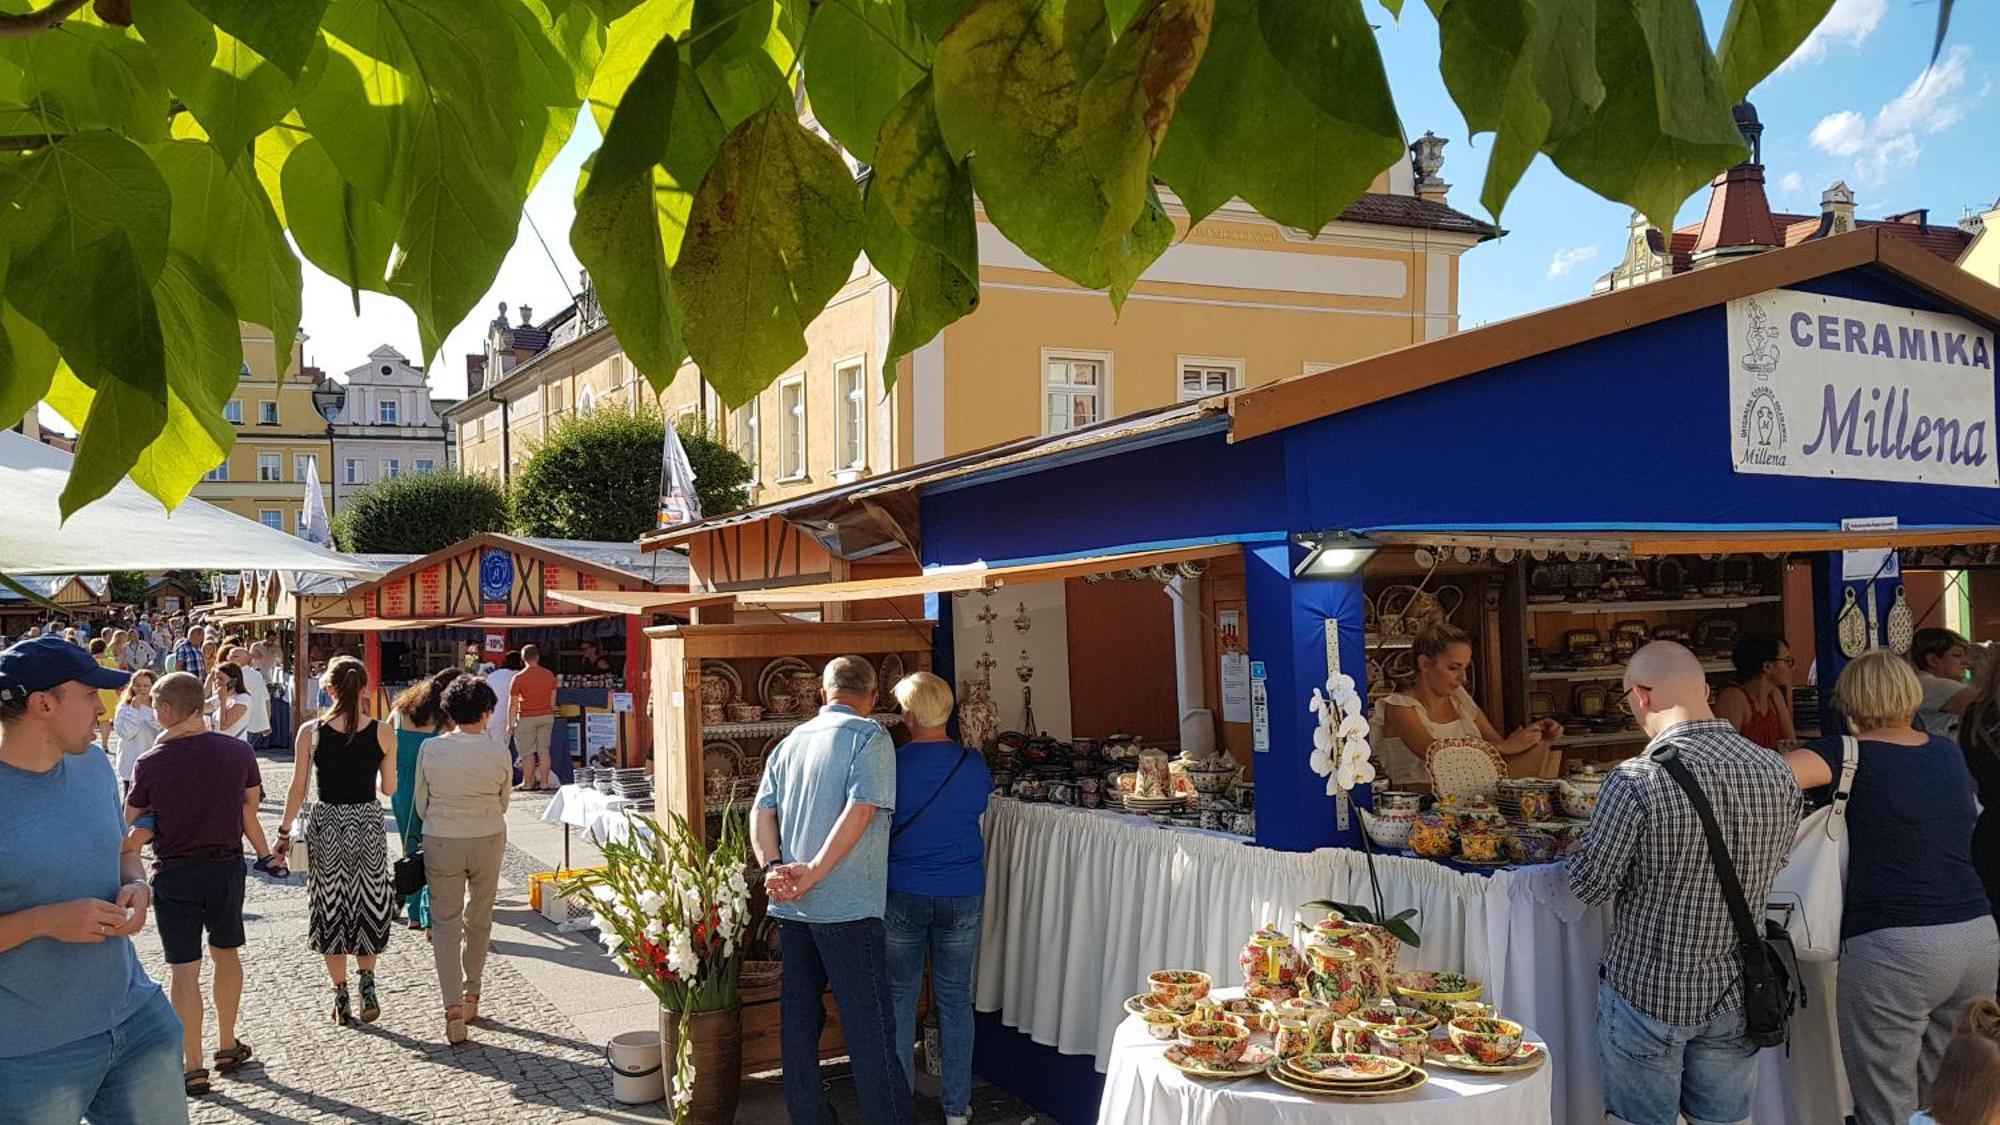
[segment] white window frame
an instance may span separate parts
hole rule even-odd
[[[204,482],[229,482],[229,464],[226,458],[202,477]]]
[[[365,483],[365,477],[363,468],[364,462],[361,458],[346,458],[344,462],[344,483],[348,485],[357,485]]]
[[[781,483],[807,480],[809,472],[809,410],[805,376],[798,374],[779,380],[777,384],[780,413],[780,438],[778,472]],[[793,423],[797,428],[797,457],[795,470],[790,460]],[[787,392],[796,392],[796,405],[788,408],[786,404]]]
[[[377,425],[400,425],[399,416],[399,403],[395,397],[382,397],[377,399]]]
[[[230,399],[225,403],[223,414],[225,421],[235,425],[242,425],[244,416],[241,399]]]
[[[1078,384],[1064,384],[1059,389],[1050,383],[1048,372],[1051,360],[1097,362],[1100,368],[1100,378],[1097,386],[1098,410],[1095,422],[1101,422],[1113,416],[1113,353],[1107,350],[1079,348],[1045,347],[1040,352],[1041,360],[1037,384],[1038,409],[1042,422],[1044,436],[1069,432],[1076,427],[1067,425],[1059,430],[1050,427],[1049,397],[1052,392],[1074,394]]]
[[[279,415],[279,405],[276,399],[270,400],[259,400],[259,426],[276,426],[280,424]]]
[[[293,460],[294,478],[301,483],[307,479],[307,465],[315,461],[315,455],[310,453],[294,453]]]
[[[436,468],[436,464],[434,459],[414,459],[412,472],[419,473],[433,472]]]
[[[833,388],[836,408],[836,455],[845,458],[845,462],[836,466],[840,470],[865,471],[868,463],[868,404],[867,356],[862,354],[837,361],[834,366]],[[851,378],[853,385],[851,391],[847,385]]]
[[[761,396],[753,395],[737,413],[737,433],[739,453],[749,468],[749,482],[753,485],[761,483]]]
[[[280,531],[284,531],[284,511],[280,509],[259,509],[258,516],[258,522],[264,526]]]
[[[1241,389],[1244,385],[1244,360],[1239,357],[1227,357],[1188,355],[1178,355],[1176,374],[1177,401],[1184,403]],[[1206,374],[1219,370],[1226,372],[1226,386],[1218,391],[1204,390],[1201,394],[1190,397],[1186,385],[1186,378],[1190,369],[1200,369]]]
[[[399,458],[381,458],[378,464],[379,471],[378,480],[384,480],[395,479],[401,475],[401,466]]]
[[[256,454],[257,460],[257,481],[265,483],[283,481],[283,456],[281,452],[261,451]]]

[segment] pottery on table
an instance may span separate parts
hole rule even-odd
[[[1421,795],[1412,791],[1390,790],[1374,790],[1373,799],[1375,810],[1379,813],[1406,809],[1413,813],[1420,808]]]
[[[1468,830],[1461,834],[1459,843],[1460,853],[1464,860],[1475,863],[1493,863],[1508,860],[1510,852],[1509,842],[1511,835],[1482,826],[1475,829]]]
[[[1428,858],[1445,858],[1454,854],[1456,843],[1455,829],[1450,819],[1440,810],[1434,808],[1417,814],[1407,837],[1407,847],[1416,854]]]
[[[1348,919],[1335,910],[1310,928],[1309,944],[1329,944],[1353,949],[1358,957],[1375,961],[1384,982],[1395,974],[1402,943],[1384,927]]]
[[[1371,1045],[1362,1049],[1372,1049],[1376,1053],[1394,1058],[1399,1058],[1413,1066],[1421,1065],[1431,1036],[1427,1029],[1409,1025],[1375,1025],[1370,1028]]]
[[[1598,797],[1607,775],[1601,771],[1590,767],[1580,767],[1558,782],[1562,811],[1568,816],[1579,819],[1587,819],[1593,814]]]
[[[1156,749],[1141,751],[1138,757],[1134,795],[1143,798],[1155,798],[1167,796],[1174,791],[1171,764],[1165,753]]]
[[[1177,1039],[1183,1018],[1180,1014],[1164,1009],[1142,1009],[1138,1016],[1142,1021],[1149,1036],[1155,1039],[1170,1042]]]
[[[1427,1031],[1438,1027],[1442,1021],[1420,1008],[1399,1004],[1392,998],[1362,1007],[1354,1013],[1355,1017],[1374,1026],[1404,1025],[1417,1027]]]
[[[721,724],[726,721],[726,710],[725,705],[718,703],[703,703],[700,708],[704,724],[709,725]]]
[[[788,679],[795,706],[801,705],[808,710],[819,700],[821,689],[821,674],[808,668],[790,673]]]
[[[1425,970],[1400,973],[1391,978],[1391,988],[1396,997],[1405,1004],[1421,1008],[1442,1021],[1454,1018],[1450,1004],[1460,1001],[1477,1001],[1483,997],[1483,982],[1459,974]]]
[[[1183,1012],[1190,1011],[1209,995],[1211,984],[1211,977],[1203,972],[1192,970],[1161,970],[1149,974],[1148,981],[1150,993],[1171,1009]]]
[[[774,716],[786,716],[792,714],[795,704],[795,697],[788,693],[775,692],[765,698],[765,706],[768,713]]]
[[[1451,1041],[1461,1052],[1486,1065],[1497,1065],[1511,1058],[1520,1047],[1523,1035],[1522,1024],[1496,1017],[1459,1017],[1450,1021],[1447,1026]]]
[[[1225,757],[1212,759],[1200,759],[1186,758],[1185,753],[1181,771],[1198,794],[1227,794],[1235,784],[1240,774],[1240,768],[1234,760]]]
[[[1273,1005],[1295,998],[1299,992],[1297,984],[1283,985],[1272,985],[1259,981],[1247,982],[1243,991],[1246,998]]]
[[[1406,847],[1418,814],[1411,808],[1398,808],[1374,811],[1357,808],[1369,840],[1379,847],[1394,850]]]
[[[1453,1018],[1487,1018],[1497,1015],[1496,1009],[1491,1005],[1478,1001],[1455,1001],[1448,1006]]]
[[[1180,1026],[1178,1037],[1184,1053],[1191,1060],[1212,1067],[1226,1066],[1241,1058],[1250,1041],[1250,1031],[1240,1024],[1223,1020],[1188,1021]]]
[[[1295,985],[1303,978],[1306,966],[1303,958],[1287,934],[1274,927],[1266,926],[1255,932],[1239,954],[1239,962],[1246,984],[1257,982],[1272,985]]]
[[[735,723],[754,723],[759,721],[763,718],[764,708],[758,705],[743,703],[731,703],[726,706],[726,711],[729,721]]]
[[[1327,1052],[1366,1052],[1373,1041],[1373,1030],[1370,1025],[1351,1016],[1345,1016],[1322,1025],[1322,1045]]]
[[[1313,1019],[1291,1016],[1276,1019],[1274,1030],[1274,1047],[1279,1058],[1290,1059],[1316,1052],[1319,1046],[1319,1029]]]
[[[1310,994],[1332,1004],[1336,1012],[1344,1015],[1379,998],[1383,991],[1385,982],[1380,961],[1375,957],[1362,958],[1352,948],[1330,945],[1310,945],[1306,952],[1311,965],[1306,978]]]
[[[1555,837],[1549,834],[1529,831],[1519,831],[1510,836],[1513,858],[1524,864],[1545,864],[1554,862],[1561,850],[1561,845]]]

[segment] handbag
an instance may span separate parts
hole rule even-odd
[[[1755,924],[1708,799],[1671,744],[1653,756],[1684,791],[1702,823],[1707,850],[1738,936],[1747,1041],[1759,1048],[1778,1046],[1787,1043],[1791,1014],[1804,1003],[1795,972],[1786,963],[1791,959],[1791,940],[1783,925],[1767,917],[1761,934]]]
[[[398,898],[406,898],[420,892],[427,884],[427,874],[422,846],[420,840],[416,848],[408,851],[394,862],[392,869],[392,879],[395,892]],[[400,826],[403,840],[407,843],[410,837],[408,818]],[[410,814],[414,815],[413,803]]]
[[[1849,844],[1845,814],[1860,756],[1857,739],[1844,735],[1842,765],[1834,787],[1832,803],[1808,814],[1800,824],[1788,862],[1775,879],[1766,909],[1784,915],[1798,958],[1810,962],[1834,961],[1839,955]]]
[[[938,787],[927,801],[901,825],[893,827],[889,836],[892,841],[910,828],[944,792],[952,779],[966,761],[970,752],[968,748],[962,747],[960,756]]]

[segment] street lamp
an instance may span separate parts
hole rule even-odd
[[[344,407],[347,387],[324,375],[311,394],[314,407],[324,421],[329,454],[326,481],[331,482],[336,468],[335,433],[334,423]],[[337,501],[328,505],[329,517],[337,508]]]

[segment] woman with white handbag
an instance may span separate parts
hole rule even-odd
[[[1859,757],[1844,814],[1848,842],[1847,877],[1840,931],[1839,1022],[1844,1062],[1859,1125],[1903,1125],[1919,1109],[1961,1012],[1974,998],[1992,996],[2000,939],[1970,851],[1978,810],[1963,756],[1954,740],[1917,730],[1913,721],[1924,693],[1908,663],[1879,649],[1849,663],[1835,686],[1834,703],[1852,731]],[[1834,784],[1845,756],[1842,738],[1785,756],[1801,787],[1809,790]]]

